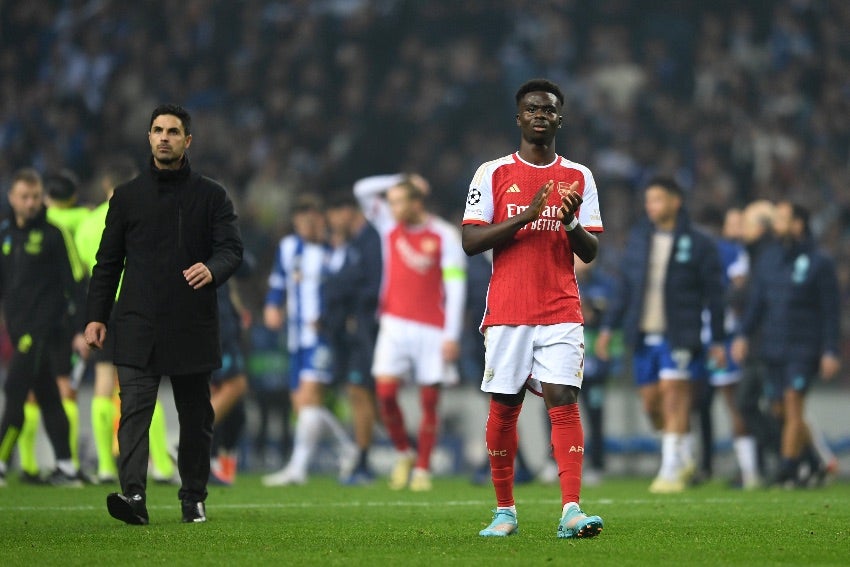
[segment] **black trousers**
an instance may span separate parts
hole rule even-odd
[[[178,497],[182,500],[201,502],[206,499],[210,465],[210,454],[213,431],[214,413],[210,400],[210,372],[170,376],[180,429],[177,465],[181,481]],[[117,366],[121,404],[121,415],[118,432],[119,452],[119,478],[124,495],[139,494],[145,496],[149,453],[149,429],[157,397],[161,376],[146,370],[123,366]]]
[[[56,376],[51,363],[51,352],[55,347],[59,337],[46,338],[27,335],[17,341],[16,349],[8,368],[8,374],[4,388],[5,400],[2,419],[0,423],[0,460],[8,462],[24,420],[24,405],[29,391],[32,390],[40,407],[46,431],[57,460],[66,460],[71,458],[69,439],[69,426],[56,381]]]
[[[231,451],[236,450],[241,439],[246,421],[245,401],[241,397],[215,428],[213,437],[212,456],[215,457],[220,449],[227,451]]]

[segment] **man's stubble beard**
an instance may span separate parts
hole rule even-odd
[[[183,154],[179,155],[171,155],[167,157],[158,157],[154,154],[154,159],[161,165],[169,166],[173,164],[182,160]]]

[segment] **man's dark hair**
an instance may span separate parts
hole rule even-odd
[[[553,94],[557,99],[559,103],[563,106],[564,102],[564,96],[559,86],[552,82],[546,79],[532,79],[521,85],[515,96],[516,104],[519,105],[523,97],[530,92],[545,92]]]
[[[803,230],[804,234],[810,234],[811,231],[810,226],[810,212],[808,208],[798,202],[792,201],[786,201],[791,210],[791,214],[792,220],[797,220],[801,222],[803,226]]]
[[[671,195],[676,196],[680,198],[684,198],[684,191],[677,181],[671,177],[667,176],[656,176],[649,181],[646,185],[646,188],[653,187],[659,187]]]
[[[359,204],[350,188],[339,188],[331,192],[328,197],[326,208],[329,209],[336,209],[349,207],[354,208],[358,208]]]
[[[172,115],[177,117],[181,122],[186,136],[190,135],[191,131],[191,117],[188,111],[179,105],[175,104],[163,104],[158,106],[153,110],[150,121],[149,127],[149,131],[155,119],[161,115]]]
[[[74,173],[66,169],[49,173],[44,178],[44,186],[46,194],[52,199],[56,201],[65,201],[71,199],[76,195],[79,184],[77,177]]]

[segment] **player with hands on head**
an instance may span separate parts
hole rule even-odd
[[[459,378],[456,363],[459,357],[466,291],[466,261],[457,228],[429,211],[426,202],[430,189],[426,180],[417,174],[373,176],[356,181],[354,192],[366,217],[380,233],[384,260],[379,329],[372,366],[380,415],[397,453],[396,463],[391,471],[389,485],[394,490],[428,491],[432,488],[430,467],[432,450],[437,441],[438,423],[438,406],[442,385],[453,385]],[[405,377],[418,385],[422,412],[415,452],[408,437],[403,413],[398,401],[398,391]]]

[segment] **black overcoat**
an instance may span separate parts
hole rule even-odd
[[[180,170],[160,170],[152,166],[128,183],[117,187],[110,201],[104,230],[89,287],[86,320],[107,323],[107,350],[115,364],[151,370],[169,376],[209,371],[221,366],[216,289],[234,273],[241,263],[243,248],[233,205],[222,185],[191,170],[187,156]],[[213,275],[213,284],[194,291],[181,273],[197,262],[203,262]],[[122,287],[116,302],[119,279]]]

